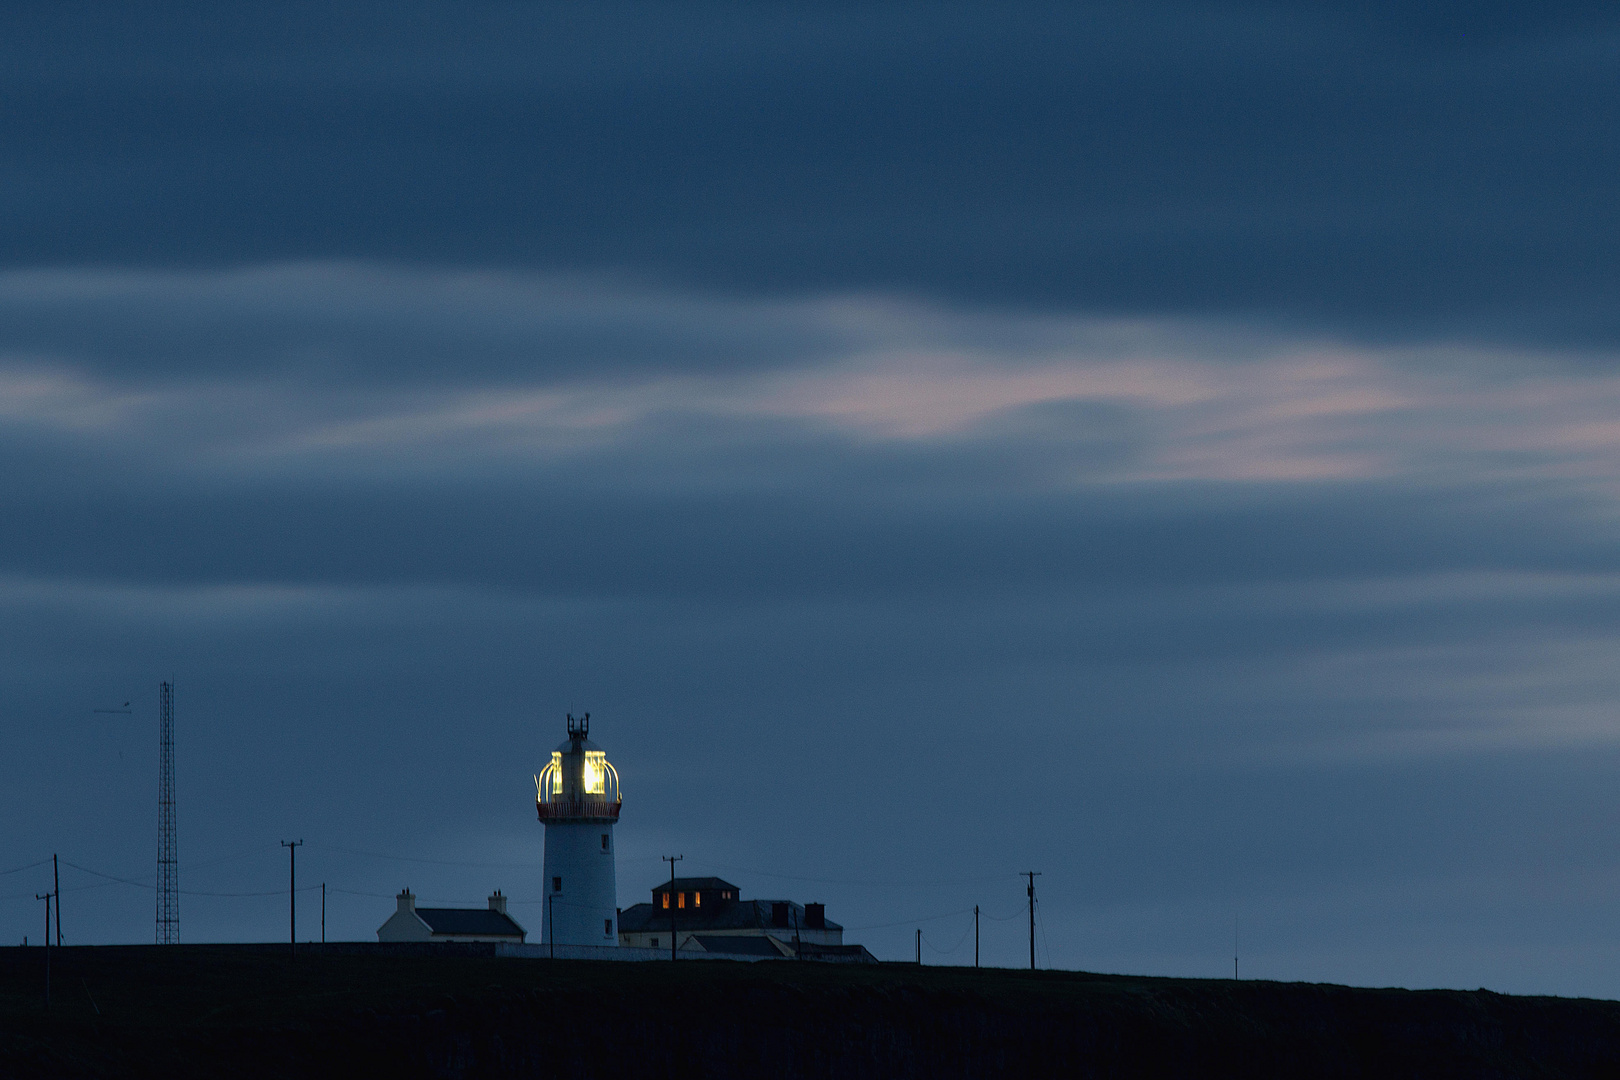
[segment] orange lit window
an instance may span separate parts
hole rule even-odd
[[[701,892],[693,892],[694,907],[701,906]]]
[[[686,894],[684,892],[677,894],[677,904],[678,908],[684,908],[686,905]]]
[[[666,909],[670,907],[670,897],[667,892],[662,894],[662,907]]]

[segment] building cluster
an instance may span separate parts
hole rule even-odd
[[[742,900],[738,887],[717,877],[676,878],[652,890],[652,902],[638,904],[619,912],[620,943],[624,945],[658,949],[674,947],[676,951],[863,962],[876,962],[862,945],[843,943],[843,927],[827,919],[823,903],[800,904],[786,900]]]
[[[716,877],[677,878],[653,888],[651,901],[618,910],[613,832],[622,804],[617,773],[599,746],[588,740],[589,716],[567,718],[567,737],[535,779],[537,815],[545,828],[540,944],[664,950],[677,954],[876,963],[864,946],[843,943],[843,927],[827,919],[824,904],[742,898],[738,886]],[[507,899],[497,890],[484,909],[418,907],[408,888],[397,896],[397,911],[377,930],[380,942],[527,942],[527,931],[507,913]]]

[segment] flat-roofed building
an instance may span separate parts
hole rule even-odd
[[[738,886],[717,877],[694,877],[665,882],[652,890],[652,901],[627,908],[618,913],[621,945],[668,949],[673,935],[677,951],[747,954],[773,954],[789,957],[875,962],[864,946],[843,944],[843,926],[826,918],[825,904],[769,899],[742,900]]]

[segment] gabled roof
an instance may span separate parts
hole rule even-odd
[[[524,929],[506,914],[494,910],[471,908],[436,908],[416,907],[414,913],[426,923],[434,935],[466,935],[522,937],[525,933]]]
[[[810,942],[802,942],[797,945],[797,957],[807,960],[825,960],[875,964],[880,962],[861,944],[827,945]]]
[[[718,954],[755,955],[781,958],[783,954],[770,938],[765,936],[731,936],[693,935],[690,940],[696,941],[705,952]]]

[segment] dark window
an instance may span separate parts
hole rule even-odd
[[[553,890],[555,892],[562,892],[562,879],[559,875],[552,878]]]
[[[603,852],[607,852],[609,850],[610,838],[610,834],[601,834],[601,848]]]
[[[611,919],[604,919],[604,936],[612,936],[613,930],[613,924]]]
[[[660,944],[660,939],[655,936],[650,938],[650,947],[657,948]]]

